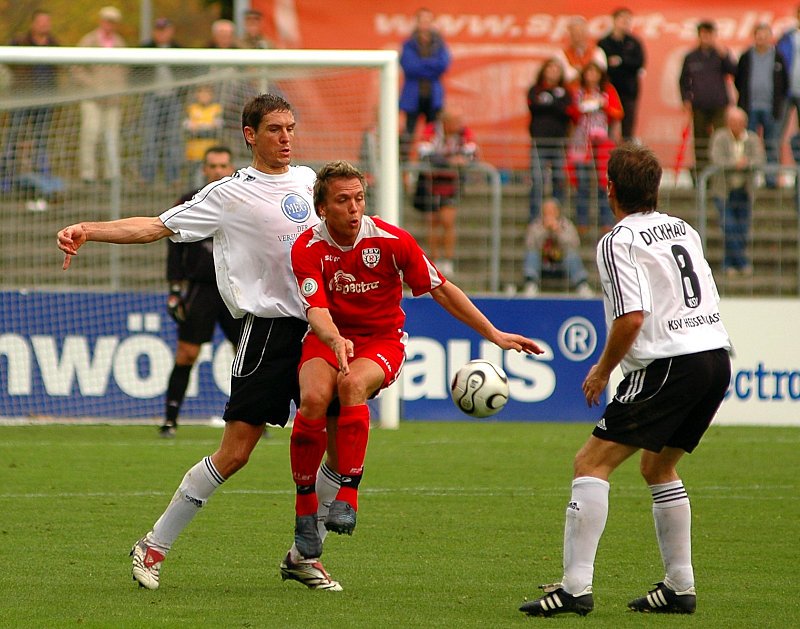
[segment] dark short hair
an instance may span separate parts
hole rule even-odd
[[[329,188],[330,182],[337,179],[359,179],[365,194],[367,189],[367,184],[364,176],[359,169],[343,159],[326,163],[317,173],[317,176],[313,191],[313,197],[315,210],[319,215],[319,206],[323,204],[326,200]]]
[[[251,98],[245,105],[242,112],[242,132],[248,126],[256,130],[265,116],[270,113],[278,111],[293,112],[292,106],[283,98],[277,95],[264,93]],[[249,143],[245,140],[247,147],[250,148]]]
[[[627,214],[655,210],[658,204],[658,195],[662,172],[661,166],[654,152],[643,145],[632,143],[625,143],[612,150],[607,169],[609,182],[614,183],[616,198],[619,208]]]
[[[697,29],[698,35],[702,31],[714,32],[717,29],[713,21],[707,20],[702,20],[697,25]]]
[[[213,145],[206,149],[203,156],[203,162],[205,162],[208,155],[214,153],[226,153],[230,157],[232,157],[232,150],[228,147],[224,145]]]
[[[630,14],[632,15],[632,11],[629,8],[625,7],[619,7],[612,12],[612,18],[616,18],[620,15],[625,13]]]

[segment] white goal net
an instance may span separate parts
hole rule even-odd
[[[157,215],[199,184],[199,161],[206,146],[223,144],[233,151],[235,167],[245,167],[251,160],[241,135],[241,107],[250,97],[266,91],[278,93],[292,104],[297,122],[294,162],[315,167],[337,158],[359,164],[371,180],[371,208],[396,223],[398,212],[397,115],[397,53],[386,51],[119,49],[0,47],[0,181],[3,228],[0,232],[0,307],[0,418],[161,418],[166,387],[173,361],[177,327],[167,315],[166,243],[122,247],[95,243],[69,272],[61,272],[62,257],[54,242],[57,230],[79,220],[105,220],[134,215]],[[227,397],[231,349],[218,329],[214,341],[204,347],[192,373],[181,417],[201,419],[221,414]]]

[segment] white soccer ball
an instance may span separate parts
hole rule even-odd
[[[476,418],[483,418],[493,415],[502,409],[508,400],[509,392],[508,379],[504,371],[498,366],[486,360],[473,360],[459,369],[455,375],[451,384],[451,396],[457,408],[469,416]]]

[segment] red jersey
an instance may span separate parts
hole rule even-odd
[[[408,284],[414,296],[427,293],[447,281],[428,259],[414,238],[407,232],[376,217],[364,216],[359,234],[353,247],[341,247],[332,240],[324,222],[302,233],[293,245],[291,253],[292,265],[306,309],[313,307],[327,308],[340,332],[344,337],[374,335],[379,336],[394,336],[402,333],[406,315],[401,308],[402,284]]]

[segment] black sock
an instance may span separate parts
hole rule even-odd
[[[166,408],[165,415],[167,424],[177,425],[177,419],[185,394],[187,388],[192,367],[191,365],[180,365],[176,364],[173,369],[169,379],[166,398]]]

